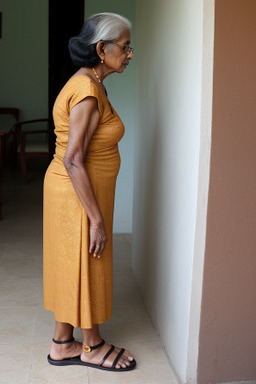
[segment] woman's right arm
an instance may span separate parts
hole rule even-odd
[[[86,211],[89,221],[90,228],[89,231],[89,252],[93,254],[95,258],[100,256],[104,249],[107,241],[107,236],[102,215],[99,208],[88,173],[85,167],[85,156],[90,141],[100,121],[100,115],[96,98],[92,97],[87,97],[73,107],[70,113],[69,124],[69,133],[67,149],[63,161],[65,167],[75,190],[80,200]]]

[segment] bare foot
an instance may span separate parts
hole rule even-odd
[[[51,359],[56,360],[63,360],[63,359],[75,357],[80,356],[83,350],[82,347],[82,343],[79,342],[74,340],[73,342],[62,344],[57,344],[53,342],[50,349],[50,355]]]
[[[83,351],[80,357],[83,362],[91,363],[92,364],[99,365],[101,362],[103,358],[111,348],[111,345],[105,343],[103,346],[88,353],[87,353]],[[124,354],[122,355],[115,366],[118,369],[125,368],[130,365],[130,363],[133,359],[133,358],[129,352],[129,351],[125,350]],[[112,365],[119,352],[121,351],[121,348],[119,348],[115,347],[115,348],[111,354],[110,354],[102,365],[104,367],[112,367]]]

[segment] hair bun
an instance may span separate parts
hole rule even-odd
[[[69,42],[68,46],[71,59],[73,63],[76,67],[92,67],[96,65],[100,60],[100,59],[96,51],[96,44],[91,44],[89,45],[78,36],[73,36],[69,41]]]

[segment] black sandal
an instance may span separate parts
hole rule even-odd
[[[49,363],[56,366],[77,365],[81,365],[86,366],[91,368],[95,368],[110,371],[128,371],[134,369],[136,365],[136,361],[134,360],[131,361],[129,366],[124,367],[126,368],[119,367],[121,368],[114,368],[123,354],[125,350],[122,348],[116,357],[111,367],[104,367],[103,364],[115,349],[115,346],[111,345],[109,350],[104,356],[101,361],[99,365],[88,363],[81,361],[80,356],[78,356],[61,360],[53,360],[49,354],[47,358]],[[104,339],[100,343],[94,346],[88,346],[83,344],[83,348],[84,352],[88,353],[103,346],[105,343]],[[64,341],[59,341],[52,339],[54,343],[59,344],[63,344],[73,342],[74,338]]]

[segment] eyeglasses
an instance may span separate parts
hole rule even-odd
[[[124,53],[128,55],[126,56],[130,55],[131,52],[133,54],[134,52],[134,48],[131,47],[127,44],[126,44],[123,46],[122,46],[117,43],[113,41],[106,41],[107,44],[114,44],[118,46],[120,47],[118,48],[121,48]]]

